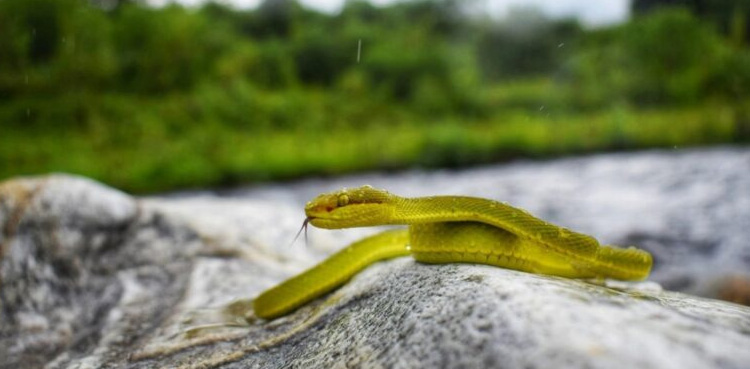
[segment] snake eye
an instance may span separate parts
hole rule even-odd
[[[349,199],[348,195],[344,194],[340,195],[339,194],[337,201],[337,205],[338,207],[342,207],[345,206],[349,204]]]

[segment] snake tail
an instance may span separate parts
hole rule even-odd
[[[334,254],[319,264],[298,275],[291,278],[259,295],[253,302],[253,307],[256,316],[266,319],[272,319],[286,314],[342,285],[363,269],[375,262],[410,254],[407,248],[409,236],[406,228],[384,232],[368,237],[354,243]]]
[[[632,247],[624,249],[607,245],[603,245],[597,251],[595,262],[589,263],[585,268],[592,273],[594,278],[609,278],[623,280],[642,280],[648,277],[653,263],[653,259],[651,254],[643,250]]]

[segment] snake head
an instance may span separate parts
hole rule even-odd
[[[310,224],[322,228],[334,229],[388,224],[394,210],[393,201],[397,197],[383,190],[376,189],[366,185],[361,187],[350,189],[343,189],[338,191],[321,194],[306,204],[305,211]]]

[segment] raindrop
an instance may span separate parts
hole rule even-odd
[[[559,43],[557,47],[560,48],[564,46],[566,44],[562,43]]]
[[[360,38],[358,41],[357,58],[357,63],[361,62],[360,61],[361,51],[362,41]]]

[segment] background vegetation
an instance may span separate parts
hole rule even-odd
[[[237,10],[213,2],[194,9],[173,4],[159,9],[128,0],[0,0],[0,177],[56,171],[80,173],[133,192],[147,192],[373,169],[459,166],[505,160],[521,156],[538,157],[598,151],[749,142],[750,134],[750,50],[748,46],[750,6],[749,1],[633,1],[630,21],[620,25],[591,29],[573,20],[550,20],[534,9],[518,8],[506,19],[495,19],[471,10],[471,1],[447,0],[401,2],[380,8],[363,1],[349,1],[339,14],[325,14],[305,9],[293,0],[266,0],[255,10]]]

